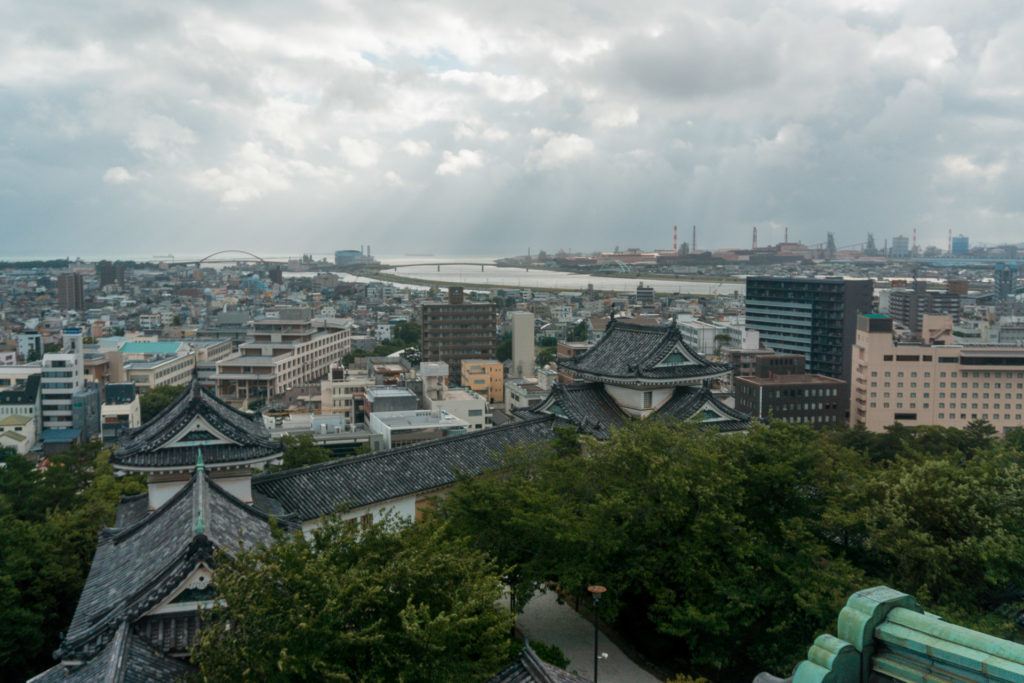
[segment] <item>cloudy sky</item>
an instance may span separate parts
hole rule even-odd
[[[1024,4],[1019,0],[869,0],[553,2],[549,0],[197,2],[7,0],[0,10],[0,255],[196,254],[234,246],[268,254],[322,253],[371,242],[375,253],[500,254],[559,248],[668,247],[673,223],[684,237],[695,223],[701,248],[750,243],[750,226],[758,225],[762,244],[789,235],[811,245],[833,230],[840,245],[862,242],[868,230],[880,241],[918,226],[921,242],[945,246],[947,228],[981,241],[1024,240]]]

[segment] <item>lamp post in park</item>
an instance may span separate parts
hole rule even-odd
[[[599,635],[597,606],[601,597],[607,590],[604,586],[595,584],[587,587],[588,592],[592,595],[594,630],[594,664],[593,677],[594,683],[598,682],[598,671],[599,649],[598,639]]]

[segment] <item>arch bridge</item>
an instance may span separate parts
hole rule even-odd
[[[266,259],[254,253],[245,250],[235,249],[230,249],[214,252],[200,259],[174,259],[172,254],[166,259],[159,259],[165,263],[178,264],[194,264],[198,266],[214,264],[245,263],[251,263],[265,265],[271,265],[284,264],[288,262],[287,258]]]

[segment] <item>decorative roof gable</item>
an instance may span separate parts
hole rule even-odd
[[[599,341],[587,351],[572,358],[560,361],[559,366],[582,379],[613,384],[637,384],[647,386],[666,386],[695,384],[727,374],[730,368],[727,364],[713,363],[694,351],[685,343],[677,326],[649,326],[613,320]]]
[[[125,527],[108,529],[102,532],[76,611],[60,651],[64,658],[90,658],[102,649],[122,622],[134,622],[176,590],[200,565],[211,566],[216,547],[229,551],[241,547],[251,547],[272,542],[270,518],[262,512],[243,503],[208,478],[200,458],[192,479],[160,508]],[[281,525],[290,529],[294,523],[284,518]]]
[[[202,447],[207,466],[216,467],[269,461],[280,454],[280,446],[270,438],[269,433],[258,417],[240,412],[220,400],[200,385],[197,378],[193,378],[188,390],[151,420],[123,437],[120,447],[111,458],[112,464],[123,469],[136,470],[190,470],[197,457],[198,449]]]

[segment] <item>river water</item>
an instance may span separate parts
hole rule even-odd
[[[569,291],[586,291],[591,284],[597,290],[623,293],[632,292],[642,283],[653,287],[656,292],[665,294],[720,295],[743,294],[744,288],[742,283],[729,282],[643,279],[644,278],[596,276],[567,272],[500,267],[494,265],[495,257],[446,257],[430,256],[388,257],[380,257],[382,264],[398,267],[393,272],[404,277],[423,281],[426,286],[435,282],[458,282],[470,289],[474,285],[490,288],[542,288]],[[346,281],[367,282],[372,279],[336,272]],[[288,277],[310,276],[310,273],[286,273]]]

